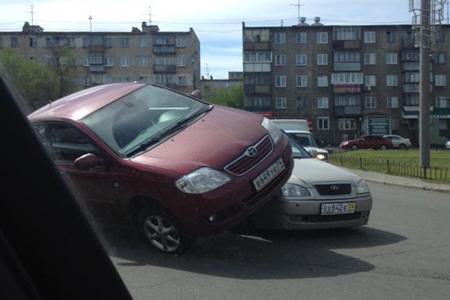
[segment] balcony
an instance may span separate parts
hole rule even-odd
[[[416,45],[416,41],[415,43],[414,39],[402,39],[401,45],[402,43],[402,48],[407,49],[417,49],[418,47]]]
[[[271,72],[271,64],[270,62],[264,63],[248,63],[244,62],[243,71],[246,72]]]
[[[359,116],[363,113],[362,112],[361,106],[336,106],[334,109],[334,113],[335,117],[344,117]]]
[[[419,62],[403,62],[402,65],[402,70],[407,72],[410,71],[418,71],[420,70],[420,66]]]
[[[176,46],[174,45],[153,45],[153,53],[156,54],[176,54]]]
[[[271,48],[271,44],[269,41],[263,42],[245,41],[244,44],[244,50],[270,50]]]
[[[271,85],[267,85],[251,84],[247,84],[245,85],[244,86],[244,92],[247,94],[270,94],[271,92]]]
[[[361,71],[361,63],[334,63],[334,71]]]
[[[155,73],[159,73],[172,74],[176,73],[176,65],[161,65],[155,64],[153,67],[153,72]]]
[[[345,50],[360,49],[361,47],[361,41],[359,40],[340,40],[336,41],[332,41],[334,42],[332,44],[334,49]]]
[[[419,84],[415,83],[408,83],[403,85],[403,92],[406,93],[419,93],[420,87],[419,89]]]
[[[361,85],[335,85],[334,88],[334,93],[337,94],[348,94],[357,93],[361,93]]]
[[[92,73],[104,73],[105,71],[105,65],[90,65],[89,67],[89,71]]]

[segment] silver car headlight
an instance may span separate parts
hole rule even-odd
[[[311,195],[307,188],[304,187],[299,185],[288,183],[283,186],[281,190],[282,192],[282,196],[287,198],[291,198],[293,197],[297,198],[310,197]]]
[[[282,132],[277,125],[276,125],[270,120],[266,118],[264,118],[261,124],[268,132],[274,143],[277,143],[278,141],[281,137],[283,133]]]
[[[208,192],[222,186],[231,180],[229,176],[224,173],[214,169],[207,167],[203,167],[183,176],[176,181],[176,185],[179,190],[186,193],[193,194],[199,194]]]
[[[366,194],[370,193],[369,187],[366,181],[362,180],[361,180],[357,183],[356,188],[356,193],[359,194]]]

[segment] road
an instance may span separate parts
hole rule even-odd
[[[181,256],[171,256],[158,253],[137,240],[121,233],[108,234],[110,256],[135,299],[364,299],[450,299],[450,194],[439,193],[377,184],[369,184],[375,201],[369,225],[358,229],[318,232],[303,232],[286,234],[278,232],[266,232],[251,236],[227,234],[201,239],[189,253]]]

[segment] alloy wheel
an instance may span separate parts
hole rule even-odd
[[[153,246],[162,251],[170,253],[176,252],[180,245],[181,241],[179,233],[175,225],[169,219],[159,215],[149,215],[145,220],[143,224],[144,233]]]

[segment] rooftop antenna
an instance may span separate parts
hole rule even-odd
[[[280,25],[282,28],[284,24],[284,20],[282,18],[280,21]]]
[[[31,15],[31,25],[34,25],[34,12],[35,14],[34,10],[34,6],[35,5],[31,4],[30,11],[29,11]]]
[[[88,19],[89,19],[90,25],[90,32],[92,32],[92,20],[93,18],[91,14]]]
[[[152,23],[152,16],[151,5],[148,6],[149,10],[149,15],[148,13],[149,19],[149,25],[153,24]]]
[[[301,0],[298,0],[297,3],[298,4],[289,4],[292,6],[296,6],[298,11],[298,21],[299,25],[301,23],[300,10],[301,6],[304,6],[304,4],[301,4]]]

